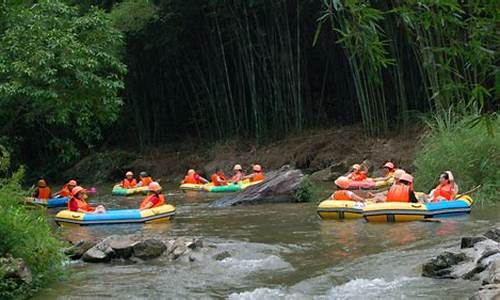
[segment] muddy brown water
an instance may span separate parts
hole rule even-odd
[[[360,220],[337,222],[318,219],[315,203],[254,205],[229,208],[208,208],[208,202],[222,196],[196,192],[181,193],[175,186],[168,186],[166,196],[177,208],[177,217],[171,223],[148,225],[114,225],[64,228],[61,234],[72,239],[134,233],[162,239],[178,236],[201,236],[206,242],[217,245],[218,251],[229,251],[232,256],[221,261],[171,262],[164,258],[138,263],[87,264],[82,262],[70,262],[67,266],[69,273],[67,281],[53,284],[36,295],[35,299],[150,299],[185,298],[274,299],[467,299],[478,287],[480,283],[460,280],[434,280],[420,276],[420,267],[427,259],[445,249],[458,246],[460,236],[480,234],[499,221],[500,206],[475,206],[470,216],[444,219],[439,223],[418,222],[390,224],[373,224]],[[109,208],[129,208],[137,206],[142,197],[113,197],[106,193],[99,193],[91,202],[104,204]],[[109,189],[109,184],[97,191]]]

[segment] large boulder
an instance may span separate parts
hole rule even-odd
[[[349,169],[350,167],[345,160],[344,162],[335,163],[330,166],[329,167],[315,172],[310,175],[311,180],[316,181],[333,181],[340,176],[344,175]]]
[[[270,172],[266,174],[266,180],[262,183],[257,185],[251,186],[240,192],[226,196],[209,204],[210,207],[225,207],[248,204],[270,203],[283,202],[292,202],[296,201],[295,194],[303,178],[303,174],[301,170],[291,169],[287,164],[277,171]]]
[[[115,235],[113,235],[106,238],[85,252],[82,257],[82,260],[86,262],[96,263],[101,262],[107,262],[111,260],[111,258],[115,257],[115,251],[111,248],[110,244],[115,240],[119,240],[123,237]]]
[[[451,267],[458,265],[462,261],[466,260],[466,255],[463,253],[459,253],[445,252],[438,255],[437,257],[433,258],[423,265],[422,270],[422,274],[424,277],[441,278],[450,278],[452,272]]]
[[[64,254],[65,254],[71,259],[76,260],[81,258],[85,252],[86,252],[97,244],[97,242],[96,241],[84,240],[79,241],[79,242],[64,250]]]
[[[138,242],[133,245],[132,254],[135,257],[142,259],[150,259],[158,257],[162,255],[167,248],[165,244],[162,241],[154,239],[148,239],[143,241]]]

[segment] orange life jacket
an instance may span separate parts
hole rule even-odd
[[[331,198],[334,200],[341,200],[354,201],[351,196],[351,193],[353,192],[346,190],[339,190],[335,191]]]
[[[351,180],[356,181],[362,181],[367,179],[368,178],[366,172],[362,171],[358,172],[360,173],[351,173]]]
[[[409,202],[410,198],[410,187],[406,185],[402,184],[394,184],[389,190],[387,194],[386,202]]]
[[[48,187],[38,187],[37,190],[36,198],[41,199],[49,199],[51,195],[51,189]]]
[[[62,189],[59,193],[60,196],[63,197],[70,197],[71,195],[71,190],[70,192],[69,188],[67,184],[65,185],[64,185]]]
[[[71,208],[72,201],[73,203],[76,201],[78,209],[85,210],[83,211],[91,212],[95,211],[95,208],[89,205],[86,201],[73,197],[68,203],[67,205],[69,210],[72,210]],[[75,210],[73,210],[73,211],[77,211]]]
[[[151,177],[149,176],[145,177],[143,177],[141,178],[141,182],[143,187],[148,187],[150,183],[154,182],[153,181]]]
[[[126,177],[122,182],[123,189],[124,188],[128,189],[133,188],[135,188],[137,184],[137,183],[136,179],[128,180]]]
[[[234,175],[233,175],[231,179],[232,182],[235,183],[240,181],[244,175],[242,174],[244,173],[238,173]]]
[[[216,173],[215,173],[211,176],[211,180],[214,186],[223,186],[227,185],[227,181],[224,175],[220,175]],[[222,183],[217,180],[220,179],[224,181]]]
[[[451,184],[449,183],[448,183],[444,185],[438,185],[435,189],[433,195],[433,199],[431,200],[437,200],[441,198],[443,198],[447,200],[452,200],[453,198],[453,188]]]
[[[145,208],[148,203],[149,203],[151,198],[157,195],[153,193],[144,198],[140,205],[140,209],[141,209]],[[150,208],[158,207],[164,205],[166,201],[165,202],[165,198],[163,194],[159,194],[158,196],[159,200],[158,203],[155,204],[151,207]]]
[[[261,181],[265,179],[265,177],[263,173],[261,172],[254,172],[252,177],[250,177],[250,181],[253,182]]]
[[[192,174],[194,175],[186,175],[184,178],[183,183],[186,184],[200,184],[201,182],[201,180],[200,179],[195,177],[196,174]]]

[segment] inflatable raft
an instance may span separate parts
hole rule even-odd
[[[212,183],[208,183],[206,184],[182,184],[180,185],[180,189],[184,191],[203,191],[206,186],[213,186]]]
[[[367,190],[380,190],[385,189],[389,187],[394,183],[394,179],[392,177],[385,180],[378,180],[376,181],[372,179],[368,179],[361,181],[352,181],[352,179],[349,183],[349,187],[346,189],[352,190],[356,190],[360,189]]]
[[[115,185],[112,190],[112,195],[117,196],[128,196],[136,194],[144,194],[148,192],[149,191],[148,187],[143,187],[129,188],[129,189],[118,186],[120,185]]]
[[[261,183],[262,181],[251,182],[247,180],[236,183],[229,183],[228,185],[222,186],[218,186],[208,185],[203,187],[204,190],[208,192],[216,193],[229,192],[235,192],[243,190],[251,186]]]
[[[367,205],[363,210],[363,217],[370,222],[395,222],[416,221],[431,218],[440,218],[468,214],[470,213],[473,201],[469,196],[463,196],[455,200],[449,201],[442,201],[434,203],[405,203],[401,202],[377,203]]]
[[[40,199],[32,197],[29,197],[25,198],[25,204],[41,206],[48,207],[48,208],[63,207],[67,206],[69,199],[68,197],[53,198],[47,199]]]
[[[105,213],[93,214],[88,213],[74,212],[67,210],[63,210],[57,214],[54,220],[60,226],[73,224],[74,225],[93,225],[116,224],[145,223],[157,223],[171,220],[175,215],[176,209],[173,205],[167,204],[155,208],[143,210],[136,209],[114,210],[110,210]]]
[[[357,219],[363,217],[363,209],[365,206],[365,204],[361,202],[337,200],[328,199],[321,202],[318,207],[317,210],[318,215],[323,219],[333,219],[337,220],[348,219]]]

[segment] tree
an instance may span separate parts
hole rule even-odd
[[[122,34],[112,26],[109,16],[103,11],[93,7],[84,15],[80,15],[77,8],[69,6],[58,0],[44,0],[30,6],[11,7],[7,10],[4,31],[0,33],[0,136],[8,137],[10,146],[23,148],[36,146],[33,159],[42,160],[47,159],[54,150],[60,153],[59,158],[66,163],[76,158],[82,145],[90,146],[102,137],[101,133],[103,128],[111,124],[118,116],[122,103],[119,93],[123,88],[123,78],[126,72],[126,67],[120,60],[121,52],[124,46]]]

